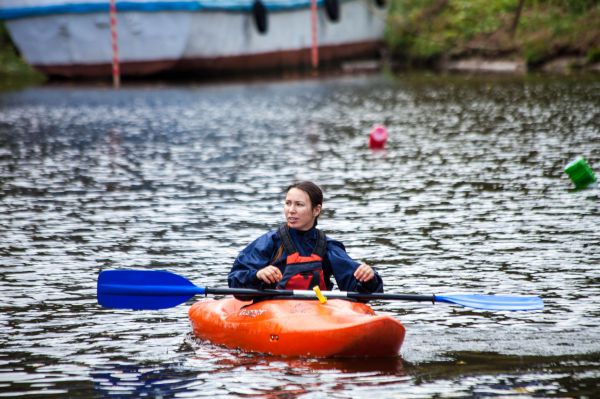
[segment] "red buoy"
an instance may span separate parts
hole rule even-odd
[[[388,138],[388,132],[385,126],[381,125],[375,125],[370,132],[369,137],[369,147],[373,149],[383,149]]]

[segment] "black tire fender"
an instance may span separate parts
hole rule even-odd
[[[330,21],[335,22],[339,21],[340,17],[340,11],[339,0],[325,0],[324,3],[327,15],[330,20]]]
[[[260,34],[265,34],[268,30],[268,15],[267,10],[265,6],[261,0],[254,0],[252,7],[252,14],[253,18],[256,28]]]

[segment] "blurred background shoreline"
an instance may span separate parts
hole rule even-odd
[[[600,2],[593,0],[562,1],[558,0],[508,1],[429,0],[425,1],[394,0],[389,3],[385,31],[385,39],[380,48],[378,57],[323,65],[318,70],[319,76],[385,71],[395,73],[414,69],[450,72],[533,73],[600,73]],[[0,22],[0,90],[12,89],[65,80],[38,72],[25,61],[8,33],[4,22]],[[279,78],[315,76],[316,72],[311,67],[299,68],[276,68],[260,71],[204,75],[191,72],[185,74],[161,73],[139,78],[127,77],[127,81],[185,80],[230,79]],[[109,82],[108,78],[95,78],[96,82]]]

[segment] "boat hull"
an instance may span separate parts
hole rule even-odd
[[[298,357],[381,357],[398,356],[405,334],[405,329],[400,322],[387,315],[376,315],[370,307],[366,304],[341,300],[329,300],[325,305],[313,300],[276,299],[254,303],[230,299],[216,300],[206,299],[193,304],[188,313],[194,334],[197,338],[228,347],[251,352]]]
[[[311,67],[312,34],[310,9],[304,6],[268,11],[268,30],[263,33],[258,31],[251,12],[247,10],[157,10],[149,11],[125,10],[117,13],[118,55],[122,75],[148,75],[162,72],[221,73]],[[71,77],[93,77],[110,76],[112,72],[113,48],[111,42],[110,20],[107,12],[93,12],[89,10],[84,13],[71,12],[66,14],[57,13],[24,15],[6,21],[6,25],[15,43],[28,63],[47,74]],[[383,44],[386,10],[377,8],[373,0],[348,0],[340,2],[340,19],[334,22],[329,19],[324,7],[318,8],[316,29],[320,65],[351,59],[377,56]]]

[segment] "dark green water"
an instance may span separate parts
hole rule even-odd
[[[600,173],[600,79],[596,77],[562,77],[442,76],[414,74],[393,78],[367,77],[219,85],[135,85],[117,91],[101,86],[50,86],[0,93],[0,397],[178,397],[351,398],[564,397],[592,398],[600,396],[600,193],[597,187],[575,192],[562,167],[581,154]],[[350,255],[376,266],[385,279],[386,291],[402,293],[474,293],[542,296],[545,310],[530,312],[483,312],[442,304],[395,302],[373,302],[375,311],[391,314],[406,324],[407,336],[398,359],[288,359],[242,353],[198,342],[191,337],[185,305],[168,310],[135,312],[99,308],[95,295],[96,277],[100,270],[114,268],[169,269],[201,285],[226,286],[226,274],[239,249],[281,221],[281,190],[293,180],[306,178],[320,183],[325,191],[325,209],[320,225],[331,237],[343,240]],[[367,148],[367,134],[374,123],[385,123],[391,136],[384,152]]]

